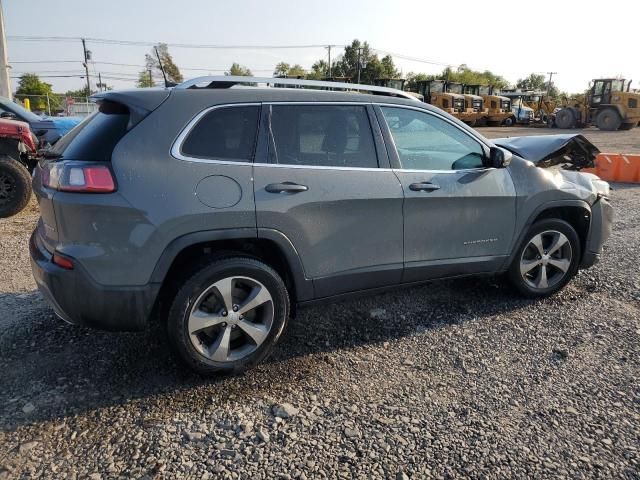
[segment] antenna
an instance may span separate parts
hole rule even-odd
[[[160,70],[161,70],[163,76],[165,87],[173,86],[175,85],[170,85],[167,79],[164,68],[162,64],[161,58],[160,58],[158,50],[156,46],[154,46],[154,48],[158,61]]]

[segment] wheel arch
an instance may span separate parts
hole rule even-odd
[[[512,251],[505,266],[506,269],[510,265],[517,254],[518,248],[522,243],[530,227],[536,222],[543,219],[552,218],[563,220],[570,224],[576,231],[580,240],[581,248],[581,255],[584,255],[590,228],[591,220],[591,208],[587,202],[580,200],[563,200],[545,203],[541,205],[533,211],[526,222],[523,226],[519,235],[513,245]]]
[[[285,235],[278,231],[267,229],[259,229],[256,236],[256,229],[232,229],[195,232],[177,238],[166,247],[158,261],[151,277],[151,282],[161,285],[154,310],[163,309],[164,300],[176,286],[176,281],[190,269],[194,263],[208,256],[231,255],[235,254],[254,258],[267,264],[276,270],[283,279],[290,293],[292,307],[295,303],[313,299],[313,282],[306,278],[302,264],[293,245]]]

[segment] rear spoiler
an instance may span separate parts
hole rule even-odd
[[[532,162],[537,166],[544,168],[560,165],[565,169],[572,170],[579,170],[583,168],[593,168],[595,164],[595,158],[601,151],[582,135],[578,134],[560,134],[558,135],[547,135],[520,137],[497,138],[492,140],[495,145],[506,149],[514,154]]]
[[[129,113],[130,117],[129,123],[127,129],[130,130],[150,113],[161,105],[170,96],[170,91],[166,89],[142,89],[101,92],[93,95],[89,98],[100,105],[100,111],[107,109],[114,113],[112,107],[116,105],[126,107]]]

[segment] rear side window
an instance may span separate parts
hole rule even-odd
[[[191,157],[226,160],[231,161],[252,161],[258,125],[259,111],[259,106],[238,106],[232,107],[216,108],[205,114],[192,129],[181,146],[181,154]]]
[[[54,153],[61,154],[65,160],[110,161],[114,148],[127,132],[130,117],[128,108],[118,103],[105,101],[100,106],[99,111],[89,116],[60,139],[50,150]]]
[[[365,106],[315,105],[273,105],[271,115],[271,127],[277,163],[282,164],[312,166],[328,166],[366,168],[377,168],[378,166],[372,131]]]

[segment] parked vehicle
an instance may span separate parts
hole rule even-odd
[[[555,113],[554,121],[557,128],[571,128],[587,126],[594,123],[601,130],[613,131],[618,130],[628,130],[637,126],[640,121],[640,93],[630,91],[631,82],[623,79],[595,79],[589,93],[586,97],[586,102],[579,102],[561,109]]]
[[[36,152],[38,141],[35,135],[31,132],[27,123],[8,119],[0,118],[0,218],[5,218],[20,212],[27,204],[32,194],[31,181],[31,172],[37,163]]]
[[[442,80],[423,80],[417,82],[418,94],[422,95],[426,103],[433,105],[458,119],[462,119],[462,116],[466,115],[466,108],[464,95],[451,92],[448,91],[446,82]]]
[[[266,88],[245,86],[273,83],[273,79],[228,76],[193,79],[171,89],[142,89],[98,94],[99,112],[57,143],[35,170],[34,185],[42,216],[30,240],[33,275],[41,291],[59,316],[70,322],[111,330],[134,330],[165,325],[172,346],[184,362],[199,373],[239,372],[264,359],[273,349],[298,306],[353,294],[461,275],[506,273],[521,294],[541,298],[561,290],[579,270],[595,264],[612,227],[608,184],[593,175],[563,169],[543,170],[533,164],[548,166],[576,158],[592,166],[595,147],[574,137],[543,136],[523,142],[516,137],[493,143],[455,118],[400,91],[376,86],[281,79],[277,82],[305,88]]]
[[[509,98],[511,101],[511,108],[512,116],[504,120],[504,125],[508,126],[516,124],[528,125],[534,122],[535,118],[533,109],[527,106],[524,100],[525,96],[523,92],[513,91],[502,91],[499,95]]]
[[[42,139],[53,146],[60,138],[78,124],[80,123],[81,119],[74,117],[48,117],[42,118],[18,104],[5,97],[0,97],[0,118],[11,119],[28,123],[31,130],[37,137]]]
[[[511,99],[493,93],[493,86],[475,84],[473,85],[464,85],[464,93],[479,96],[481,96],[487,111],[485,119],[481,121],[480,126],[485,123],[491,126],[497,126],[501,125],[508,119],[512,118],[511,105]]]
[[[463,95],[465,99],[465,112],[459,117],[462,121],[471,126],[480,126],[486,124],[488,115],[488,109],[485,104],[482,96],[465,92],[463,84],[455,82],[447,82],[446,87],[448,92]]]

